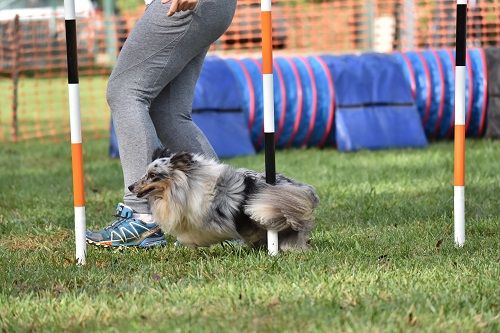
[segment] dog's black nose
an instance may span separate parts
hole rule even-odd
[[[133,184],[129,186],[128,185],[128,190],[132,192],[133,192],[134,186],[134,184]]]

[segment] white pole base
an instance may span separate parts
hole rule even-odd
[[[75,219],[75,237],[76,253],[76,257],[77,265],[85,265],[86,261],[86,226],[85,207],[74,207]]]
[[[278,247],[278,232],[276,231],[268,231],[267,233],[268,247],[268,251],[269,255],[274,256],[278,255],[279,250]]]
[[[465,240],[465,205],[464,186],[455,186],[454,189],[454,238],[456,246],[463,247]]]

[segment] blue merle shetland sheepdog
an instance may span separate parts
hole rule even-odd
[[[258,247],[266,245],[267,230],[278,230],[280,250],[308,249],[309,245],[309,236],[314,224],[314,209],[319,204],[319,199],[313,187],[278,174],[275,186],[266,183],[264,174],[246,169],[237,169],[197,154],[183,152],[171,153],[167,150],[157,150],[144,176],[129,187],[130,191],[141,197],[148,198],[154,219],[164,232],[176,237],[184,245],[191,247],[209,246],[227,240],[240,239],[250,246]]]

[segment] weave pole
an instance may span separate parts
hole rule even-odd
[[[455,97],[455,117],[454,140],[454,236],[455,244],[459,247],[463,247],[465,240],[465,195],[464,191],[465,185],[465,111],[466,63],[466,28],[467,0],[457,0],[456,40]]]
[[[86,227],[85,208],[84,185],[83,162],[83,156],[81,126],[80,103],[77,51],[76,24],[75,0],[64,0],[66,37],[68,82],[71,142],[73,184],[74,204],[75,239],[77,264],[81,265],[85,265],[86,249],[86,239],[85,235]]]
[[[265,165],[266,183],[274,185],[276,182],[275,153],[275,138],[274,115],[273,65],[272,42],[272,7],[271,0],[261,0],[261,18],[262,40],[262,65],[263,87],[264,132],[265,140]],[[274,256],[278,254],[278,231],[268,231],[267,236],[269,254]]]

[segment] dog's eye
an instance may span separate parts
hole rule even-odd
[[[161,175],[159,174],[154,173],[150,173],[149,175],[148,173],[148,177],[151,181],[155,182],[153,181],[158,181],[162,179]]]

